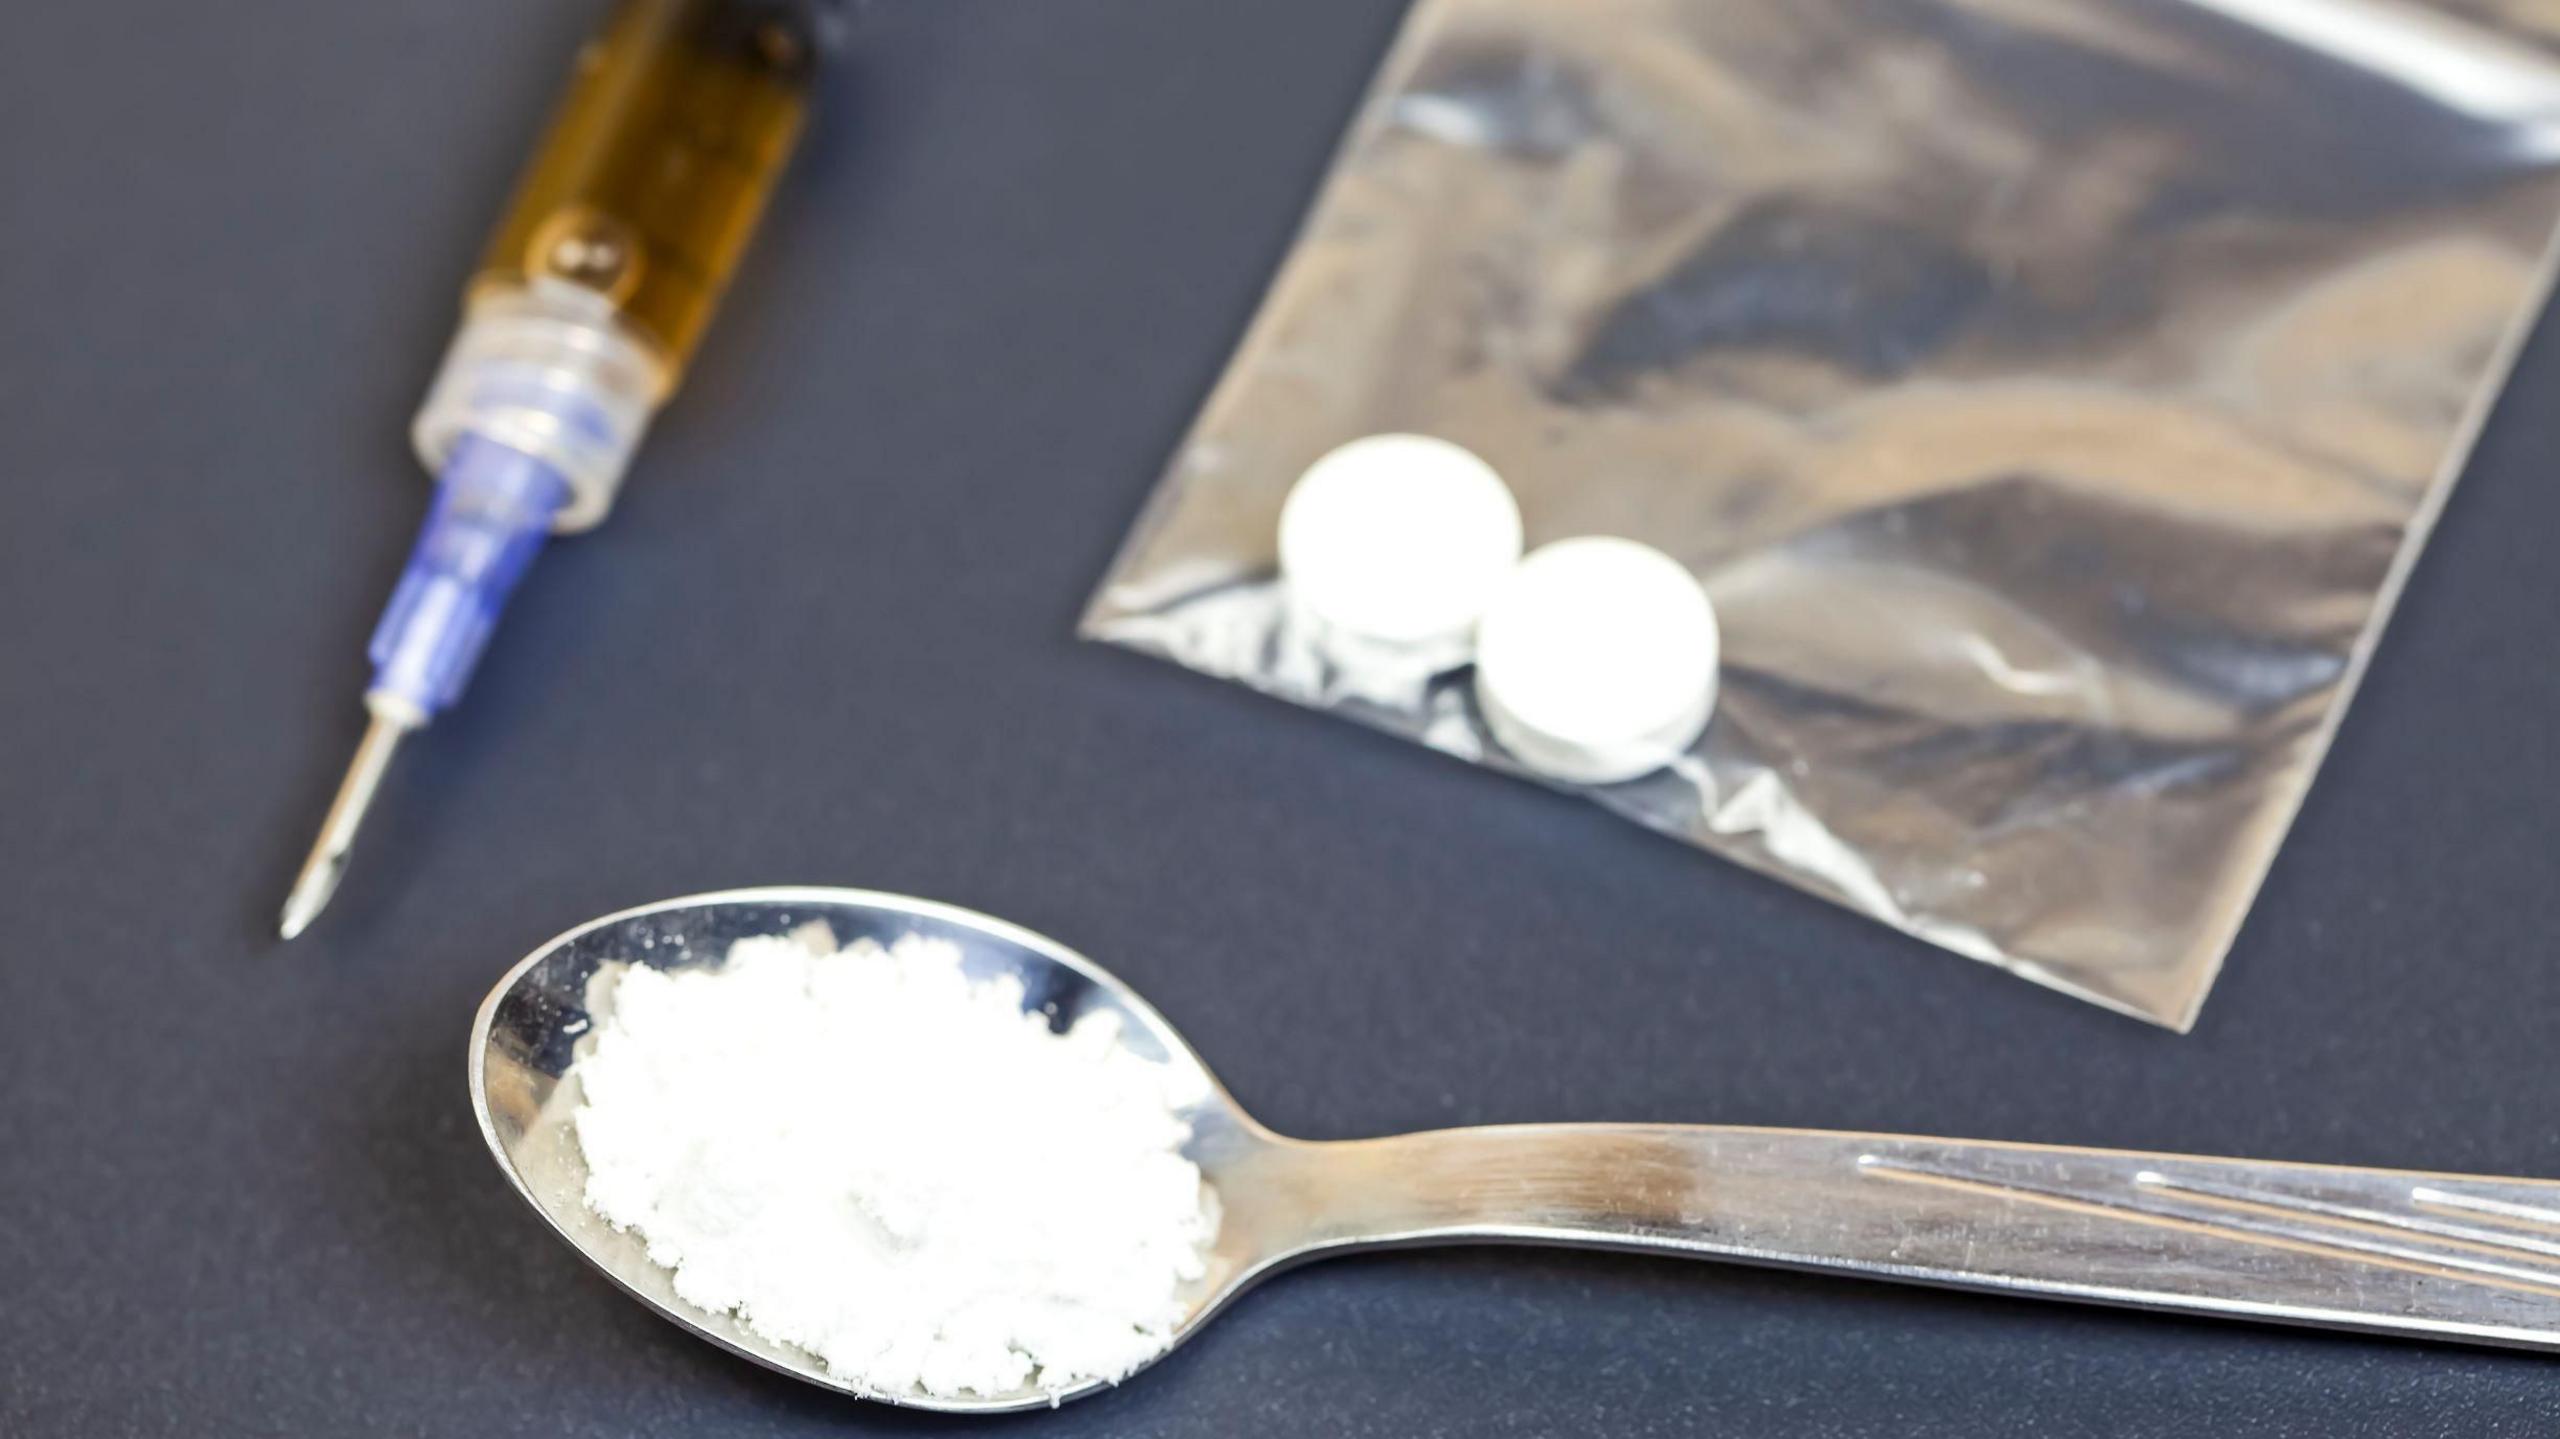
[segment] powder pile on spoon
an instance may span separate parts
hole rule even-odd
[[[916,1391],[947,1397],[1059,1390],[1124,1375],[1164,1350],[1217,1221],[1214,1196],[1181,1150],[1189,1131],[1169,1100],[1166,1071],[1125,1047],[1116,1015],[1090,1014],[1062,1034],[1024,1006],[1018,979],[972,983],[951,943],[910,936],[887,948],[866,939],[840,951],[786,937],[739,940],[720,967],[667,972],[632,964],[612,982],[609,1011],[574,1071],[584,1090],[574,1127],[588,1164],[587,1204],[616,1227],[638,1231],[682,1299],[819,1358],[834,1377],[889,1397]]]

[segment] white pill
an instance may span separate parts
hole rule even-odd
[[[1520,558],[1523,534],[1517,504],[1498,474],[1480,458],[1450,441],[1417,434],[1379,434],[1353,441],[1323,456],[1301,476],[1282,507],[1278,552],[1292,603],[1326,632],[1360,642],[1413,647],[1466,641],[1494,589]]]
[[[1556,779],[1589,784],[1614,783],[1648,774],[1683,753],[1704,729],[1716,699],[1720,636],[1712,605],[1691,572],[1667,555],[1632,540],[1585,536],[1544,545],[1517,566],[1491,600],[1478,630],[1475,684],[1481,710],[1495,738],[1520,761]]]

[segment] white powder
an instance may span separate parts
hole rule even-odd
[[[1061,1036],[1023,1006],[1018,980],[971,984],[949,943],[908,937],[889,949],[867,940],[833,953],[787,938],[740,940],[721,969],[668,973],[633,964],[614,983],[610,1016],[575,1069],[585,1095],[574,1125],[589,1166],[586,1203],[616,1227],[637,1230],[688,1303],[737,1316],[753,1332],[814,1354],[836,1377],[883,1394],[999,1395],[1121,1377],[1163,1350],[1179,1310],[1177,1286],[1202,1274],[1202,1254],[1216,1227],[1215,1199],[1181,1151],[1189,1130],[1169,1105],[1163,1071],[1122,1046],[1116,1015],[1091,1015]]]

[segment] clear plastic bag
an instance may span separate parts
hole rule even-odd
[[[2492,394],[2543,294],[2560,186],[2560,6],[2323,0],[1421,0],[1362,108],[1292,255],[1085,617],[1083,631],[1517,772],[1480,724],[1463,675],[1432,664],[1343,664],[1296,630],[1274,571],[1274,526],[1289,485],[1320,454],[1361,434],[1410,430],[1452,438],[1493,462],[1519,496],[1531,543],[1595,532],[1641,538],[1693,567],[1723,619],[1722,699],[1701,742],[1660,773],[1586,792],[1614,810],[1955,950],[2152,1021],[2189,1026],[2313,775]]]

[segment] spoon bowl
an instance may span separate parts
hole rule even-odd
[[[1258,1199],[1269,1190],[1237,1178],[1263,1168],[1282,1142],[1245,1115],[1166,1020],[1110,975],[1079,955],[1029,930],[956,907],[890,894],[845,889],[764,888],[677,899],[604,916],[553,939],[511,970],[481,1006],[470,1044],[470,1089],[483,1136],[514,1187],[582,1256],[647,1306],[725,1349],[808,1382],[874,1400],[951,1412],[991,1412],[1044,1407],[1108,1386],[1100,1380],[1061,1390],[1027,1388],[1007,1395],[951,1397],[915,1392],[885,1393],[847,1382],[806,1351],[763,1338],[730,1316],[700,1309],[675,1295],[671,1272],[649,1260],[641,1235],[614,1229],[584,1204],[587,1167],[571,1122],[583,1099],[574,1067],[581,1039],[609,1014],[610,988],[596,980],[624,963],[673,970],[718,966],[735,940],[826,927],[832,946],[869,938],[887,946],[906,934],[952,941],[972,981],[1017,977],[1028,1009],[1044,1010],[1061,1031],[1098,1010],[1118,1015],[1124,1048],[1161,1067],[1192,1137],[1185,1151],[1227,1204],[1203,1277],[1186,1286],[1175,1344],[1190,1336],[1212,1312],[1272,1265],[1271,1236],[1287,1230]]]
[[[1201,1277],[1185,1286],[1168,1353],[1254,1282],[1292,1263],[1357,1247],[1450,1242],[1516,1242],[1643,1250],[2047,1298],[2560,1351],[2560,1182],[1882,1135],[1719,1126],[1547,1125],[1493,1127],[1323,1143],[1279,1137],[1250,1118],[1162,1016],[1099,966],[1044,936],[966,909],[892,894],[835,888],[768,888],[699,895],[609,914],[557,937],[514,966],[482,1003],[470,1040],[469,1087],[482,1134],[511,1184],[573,1248],[639,1301],[720,1347],[813,1384],[887,1403],[971,1414],[1052,1406],[1109,1387],[1107,1382],[968,1397],[879,1391],[844,1381],[814,1357],[682,1300],[637,1234],[616,1231],[585,1206],[586,1164],[574,1132],[579,1044],[608,1013],[611,985],[596,982],[621,966],[717,967],[735,940],[825,928],[829,945],[916,935],[955,943],[971,979],[1018,978],[1026,1005],[1062,1029],[1095,1011],[1117,1014],[1126,1048],[1159,1067],[1191,1135],[1185,1151],[1217,1193],[1222,1218]]]

